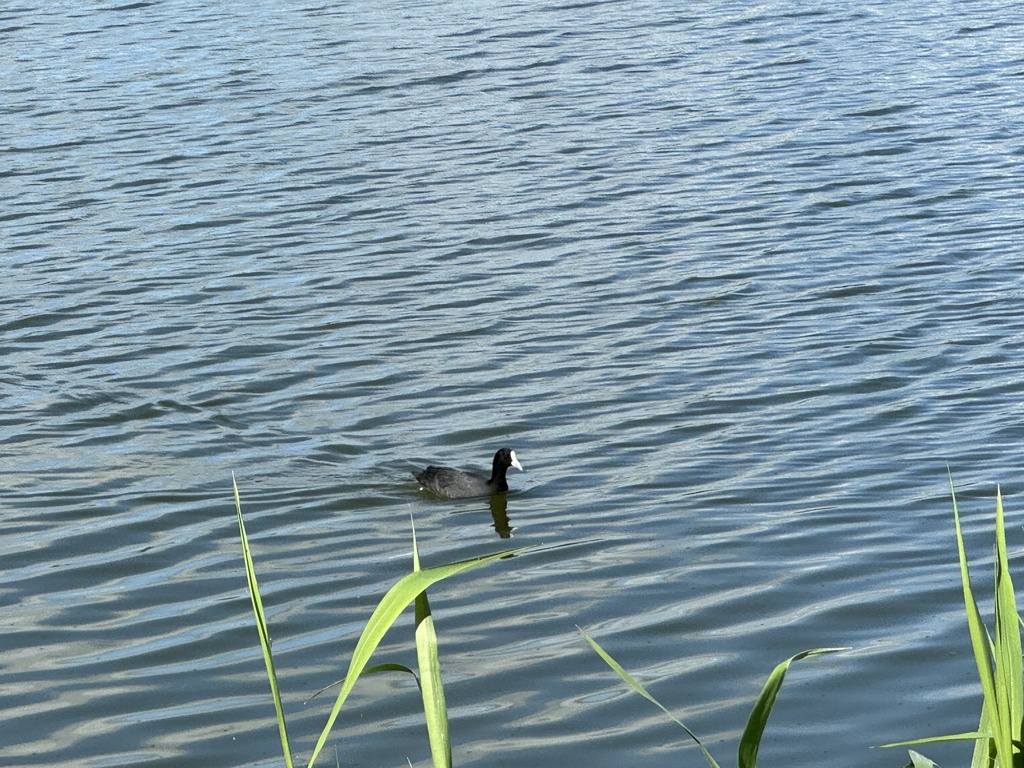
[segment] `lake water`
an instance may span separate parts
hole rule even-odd
[[[169,2],[20,4],[0,11],[2,298],[0,629],[0,763],[13,766],[280,766],[280,748],[242,568],[230,485],[236,473],[267,609],[296,758],[304,765],[334,699],[312,693],[343,676],[361,626],[384,591],[410,568],[410,514],[427,566],[521,545],[538,549],[433,587],[457,766],[656,766],[704,764],[684,733],[618,680],[576,633],[584,627],[728,764],[761,682],[778,661],[812,646],[852,648],[793,666],[760,750],[764,766],[903,766],[906,751],[871,749],[884,742],[976,728],[981,700],[963,616],[946,471],[956,478],[979,590],[987,592],[996,483],[1006,496],[1012,565],[1020,571],[1024,408],[1024,33],[1018,6],[1005,2],[670,4],[658,2],[269,4]],[[338,722],[323,762],[384,767],[430,764],[414,681],[378,675],[361,682]],[[483,468],[504,444],[524,462],[504,505],[430,500],[408,473],[429,463]],[[388,636],[376,658],[414,665],[409,618]],[[967,763],[969,744],[922,749],[945,766]]]

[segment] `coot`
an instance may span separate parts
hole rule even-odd
[[[422,473],[413,473],[421,486],[421,490],[425,489],[444,497],[453,499],[479,497],[508,491],[506,476],[507,468],[511,466],[523,471],[523,467],[518,460],[514,451],[503,447],[494,455],[491,478],[485,481],[483,477],[461,471],[453,468],[428,466]]]

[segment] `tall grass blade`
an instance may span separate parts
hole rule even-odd
[[[991,716],[987,702],[983,700],[982,709],[978,731],[972,756],[971,768],[991,768],[995,763],[996,756],[995,751],[995,741],[991,738],[992,732]]]
[[[434,768],[451,768],[452,764],[448,717],[441,676],[438,643],[426,591],[422,591],[415,599],[415,639],[420,677],[420,685],[429,740]],[[414,572],[420,570],[419,556],[414,524],[413,525],[413,562]]]
[[[950,474],[950,486],[963,594],[971,643],[983,696],[981,717],[977,732],[901,742],[884,746],[896,746],[959,739],[972,739],[976,741],[971,764],[972,768],[1022,768],[1024,757],[1021,753],[1022,721],[1024,717],[1024,662],[1022,658],[1021,623],[1008,564],[1005,535],[1005,524],[1001,490],[997,489],[994,585],[995,595],[995,635],[990,636],[984,624],[972,587],[953,481]]]
[[[250,595],[275,708],[279,734],[287,768],[292,768],[292,760],[283,708],[271,651],[271,641],[260,595],[254,566],[243,521],[239,493],[234,475],[232,475],[234,497],[247,579]]]
[[[407,666],[395,663],[385,663],[364,668],[361,674],[364,677],[369,675],[387,672],[403,672],[408,674],[414,678],[419,686],[419,681],[414,671]],[[310,696],[303,704],[307,704],[313,699],[325,692],[344,683],[344,677],[320,689]]]
[[[912,750],[908,750],[911,762],[906,768],[938,768],[937,764],[920,754]]]
[[[991,746],[1002,768],[1013,768],[1011,734],[1006,713],[1000,711],[999,698],[996,689],[996,681],[989,641],[978,606],[973,594],[961,526],[952,478],[950,484],[962,585],[970,637],[983,694],[983,709],[987,710],[992,742]]]
[[[401,613],[415,600],[417,596],[434,583],[472,568],[514,555],[527,548],[519,548],[422,570],[417,570],[403,577],[385,594],[367,622],[356,645],[344,682],[324,728],[316,744],[308,765],[312,767],[324,746],[343,704],[384,635]]]
[[[979,739],[987,739],[990,734],[986,731],[977,731],[957,734],[920,738],[911,740],[889,743],[880,746],[884,748],[907,746],[912,746],[924,744]]]
[[[697,745],[701,750],[706,760],[711,768],[720,768],[716,762],[700,740],[687,726],[658,701],[596,642],[583,630],[577,627],[587,642],[598,655],[636,692],[654,704],[660,709],[673,721],[678,724]]]
[[[1008,564],[1001,490],[997,487],[996,524],[995,615],[996,692],[1001,713],[1005,714],[1004,728],[1010,739],[1021,740],[1021,723],[1024,706],[1022,687],[1024,673],[1019,616],[1017,612],[1015,595]]]
[[[422,698],[434,768],[451,768],[452,762],[448,720],[445,697],[442,684],[437,638],[426,593],[422,592],[415,600],[416,625],[415,634]]]
[[[751,712],[739,744],[738,761],[739,768],[755,768],[760,742],[766,725],[787,672],[792,663],[811,656],[847,650],[849,648],[819,648],[801,652],[778,664],[769,676]]]

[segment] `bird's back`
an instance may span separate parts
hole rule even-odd
[[[464,498],[477,496],[490,495],[494,490],[484,479],[453,468],[428,466],[423,472],[414,475],[417,480],[423,488],[440,495],[452,498]]]

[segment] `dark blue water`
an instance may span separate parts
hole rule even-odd
[[[280,765],[277,731],[242,572],[230,485],[236,473],[270,621],[296,758],[304,765],[333,700],[312,693],[343,675],[362,624],[386,589],[410,568],[410,514],[427,566],[517,545],[541,548],[433,588],[457,765],[659,766],[703,763],[683,732],[620,683],[578,637],[583,626],[728,763],[759,687],[777,661],[816,645],[853,648],[794,666],[762,744],[763,765],[903,766],[906,752],[869,749],[887,741],[975,729],[981,705],[960,597],[946,471],[955,474],[979,591],[986,591],[996,483],[1006,495],[1012,568],[1021,564],[1020,444],[1024,438],[1024,195],[1024,29],[1013,4],[913,2],[878,6],[711,3],[679,10],[661,3],[206,5],[171,3],[19,5],[0,12],[0,229],[5,290],[0,293],[0,516],[1,763],[13,765]],[[352,765],[430,764],[414,682],[380,676],[362,682],[338,721],[325,762]],[[436,502],[421,494],[408,471],[433,462],[480,468],[505,444],[524,462],[505,504]],[[378,660],[415,664],[409,619],[387,637]],[[969,745],[922,748],[947,766],[969,760]]]

